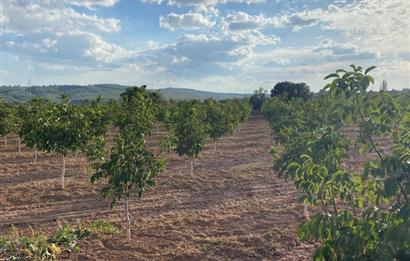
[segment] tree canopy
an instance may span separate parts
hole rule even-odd
[[[250,97],[249,102],[251,104],[253,111],[260,112],[263,103],[267,97],[267,91],[261,88],[258,88],[260,89],[254,91],[254,94]]]
[[[311,94],[309,86],[305,83],[301,82],[302,83],[296,83],[288,81],[285,81],[277,83],[271,91],[271,97],[281,97],[287,100],[295,99],[296,98],[300,98],[306,101],[307,100],[311,97]]]

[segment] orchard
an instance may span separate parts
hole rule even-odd
[[[265,259],[288,258],[297,253],[306,260],[410,260],[410,95],[369,91],[374,81],[372,74],[375,67],[364,68],[353,65],[346,69],[340,69],[324,77],[325,87],[317,94],[310,93],[307,84],[283,82],[274,87],[271,97],[261,88],[250,98],[224,100],[166,100],[159,93],[150,91],[144,86],[127,88],[117,100],[104,101],[101,97],[80,104],[71,102],[68,95],[57,101],[39,97],[20,104],[0,100],[0,135],[2,139],[0,151],[5,168],[0,173],[4,185],[0,190],[0,232],[4,233],[6,227],[39,225],[43,229],[54,220],[61,227],[53,234],[24,236],[16,232],[0,237],[0,257],[31,256],[43,260],[57,259],[59,255],[69,256],[80,250],[81,241],[92,235],[96,236],[84,246],[96,249],[94,242],[99,241],[106,260],[112,258],[109,249],[113,249],[116,257],[130,254],[131,259],[141,255],[148,259],[157,257],[199,259],[223,255],[225,259],[244,257]],[[15,206],[8,202],[19,202],[12,195],[24,196],[28,203],[19,203]],[[115,222],[116,226],[100,221],[89,221],[96,216]],[[75,166],[83,170],[77,176],[66,166]],[[7,173],[14,168],[18,168],[18,174]],[[94,259],[100,252],[89,251]],[[60,225],[62,219],[72,226]],[[58,177],[58,188],[52,187]],[[84,218],[88,224],[77,223]]]

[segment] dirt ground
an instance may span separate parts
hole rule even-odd
[[[296,233],[297,227],[303,220],[303,206],[297,201],[298,193],[291,182],[286,182],[276,177],[271,169],[271,159],[269,152],[272,141],[268,124],[262,117],[254,116],[233,135],[225,137],[217,143],[217,150],[213,151],[213,144],[209,144],[199,159],[195,161],[194,175],[190,177],[188,160],[171,155],[166,171],[159,177],[157,186],[145,193],[141,199],[131,200],[132,230],[133,235],[131,243],[127,243],[125,236],[108,236],[98,239],[86,239],[81,242],[81,249],[79,253],[63,256],[63,259],[78,260],[310,260],[314,246],[298,241]],[[59,185],[60,159],[57,155],[40,154],[37,164],[32,164],[33,151],[23,146],[21,157],[17,152],[17,141],[15,137],[9,137],[9,145],[5,148],[0,139],[0,233],[5,233],[12,225],[24,229],[30,226],[37,230],[50,231],[54,230],[62,223],[74,223],[80,220],[104,219],[123,227],[123,207],[120,203],[116,209],[109,209],[110,200],[104,201],[99,192],[104,183],[90,184],[91,171],[87,166],[86,160],[80,156],[67,158],[66,189],[62,190]]]

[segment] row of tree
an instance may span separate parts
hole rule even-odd
[[[216,151],[216,143],[221,137],[231,134],[238,128],[240,123],[244,121],[249,117],[251,110],[248,100],[229,100],[218,102],[211,99],[202,102],[197,100],[175,102],[163,100],[157,93],[147,91],[145,86],[127,89],[121,96],[120,101],[111,101],[105,104],[99,99],[79,105],[70,104],[68,97],[62,97],[61,102],[57,103],[43,98],[35,98],[25,104],[8,104],[4,102],[0,102],[0,135],[5,137],[11,133],[17,133],[24,143],[29,147],[35,150],[35,162],[37,158],[37,150],[50,153],[58,153],[62,158],[61,184],[64,189],[65,159],[68,153],[81,153],[85,155],[91,164],[95,171],[91,178],[92,182],[102,179],[108,180],[102,191],[103,196],[112,198],[112,207],[119,200],[124,199],[127,227],[127,238],[131,238],[131,229],[129,213],[129,198],[135,195],[141,197],[146,188],[155,185],[155,177],[165,169],[165,152],[174,151],[179,155],[188,157],[190,161],[191,176],[193,173],[193,160],[197,158],[204,148],[208,138],[212,139]],[[163,122],[168,132],[160,153],[156,153],[148,146],[155,122]],[[114,134],[111,150],[106,145],[106,137]]]
[[[315,206],[318,212],[300,225],[299,232],[300,239],[308,241],[316,240],[320,243],[314,255],[314,260],[410,260],[410,96],[395,97],[386,92],[372,93],[367,90],[374,80],[368,73],[375,67],[365,69],[352,65],[349,71],[340,69],[324,78],[333,80],[326,85],[321,95],[308,100],[298,99],[289,100],[283,97],[266,98],[262,106],[262,112],[270,121],[276,143],[272,149],[274,161],[273,168],[282,177],[293,180],[295,184],[303,193],[301,199],[306,205]],[[358,147],[361,153],[373,153],[371,159],[365,161],[360,171],[344,163],[349,159],[349,152]],[[360,127],[358,135],[353,141],[342,134],[339,128],[348,124],[352,124]],[[383,140],[387,140],[392,145],[386,147]]]
[[[169,116],[166,122],[166,126],[170,135],[169,139],[174,146],[175,152],[182,156],[186,156],[190,159],[191,175],[193,170],[193,164],[194,160],[203,149],[208,135],[213,141],[215,151],[217,141],[223,136],[231,134],[238,128],[240,123],[246,120],[249,116],[251,112],[251,108],[246,100],[230,100],[219,102],[209,99],[203,102],[195,100],[191,101],[182,101],[172,108]]]

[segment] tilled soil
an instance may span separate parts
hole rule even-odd
[[[132,217],[132,242],[128,243],[124,236],[104,236],[98,239],[86,239],[81,242],[81,252],[73,254],[65,254],[62,259],[79,260],[310,260],[314,246],[300,242],[296,236],[297,227],[303,220],[303,208],[297,200],[298,194],[293,184],[278,178],[271,169],[271,159],[269,152],[272,140],[268,123],[262,117],[254,116],[233,135],[222,138],[218,143],[216,152],[211,142],[201,156],[194,164],[194,176],[189,175],[189,161],[171,154],[166,171],[159,177],[157,186],[147,191],[141,199],[132,199],[130,208]],[[104,183],[90,184],[91,171],[85,159],[79,155],[67,157],[66,189],[62,190],[59,185],[60,159],[58,155],[40,154],[37,164],[32,163],[34,153],[23,145],[22,154],[18,156],[15,137],[10,137],[8,147],[0,146],[0,233],[5,233],[12,225],[24,229],[29,226],[48,232],[54,230],[62,223],[74,223],[80,220],[104,219],[123,227],[123,207],[121,203],[114,209],[109,209],[110,201],[102,198],[99,192]],[[154,140],[158,141],[158,135],[153,135]]]

